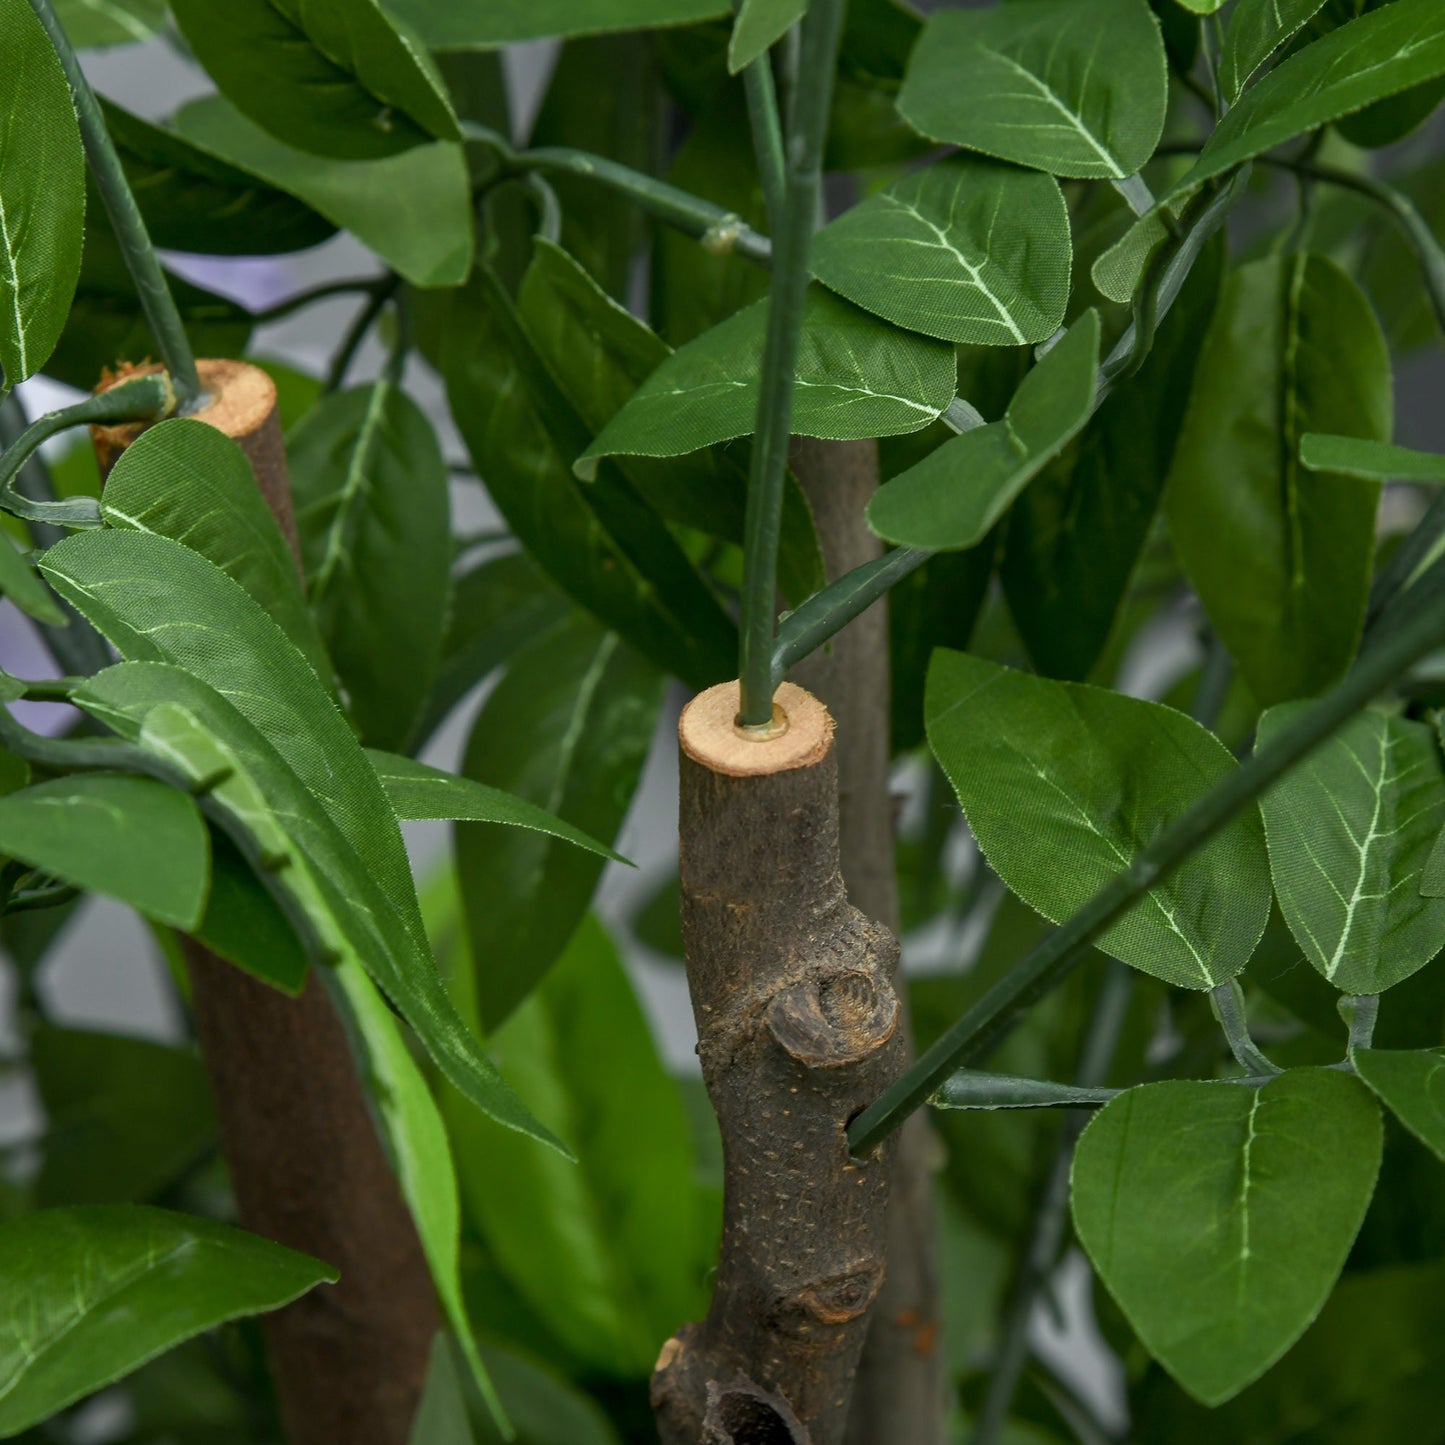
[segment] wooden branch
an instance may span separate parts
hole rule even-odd
[[[914,1445],[944,1445],[946,1372],[940,1333],[939,1227],[933,1186],[942,1145],[922,1110],[901,1131],[888,1212],[887,1274],[871,1319],[855,1382],[846,1438],[847,1445],[873,1445],[890,1439]],[[891,766],[891,698],[887,601],[881,599],[793,670],[793,678],[821,699],[837,722],[841,864],[848,896],[866,915],[897,933],[899,923],[894,853],[894,807],[889,785]],[[812,509],[829,582],[881,555],[882,545],[869,530],[863,516],[880,479],[876,441],[837,442],[794,437],[790,463]],[[900,1028],[909,1060],[914,1054],[906,989],[899,988]]]
[[[288,998],[187,939],[182,942],[190,975],[196,1032],[216,1103],[222,1145],[244,1228],[337,1266],[342,1279],[261,1318],[283,1421],[290,1445],[405,1445],[424,1383],[431,1343],[439,1325],[435,1297],[424,1255],[377,1130],[340,1017],[320,980],[312,975],[299,998]],[[235,439],[252,465],[260,488],[300,563],[274,385],[264,371],[237,361],[202,361],[199,374],[212,401],[195,416]],[[104,473],[139,432],[139,428],[98,429],[94,439]]]
[[[779,731],[764,741],[738,731],[739,686],[728,682],[693,699],[680,720],[681,873],[684,941],[704,1078],[723,1133],[725,1157],[724,1234],[713,1303],[704,1322],[686,1326],[664,1346],[653,1381],[653,1400],[664,1445],[837,1445],[842,1440],[854,1372],[872,1304],[883,1281],[889,1151],[855,1162],[846,1151],[846,1122],[898,1072],[904,1057],[891,978],[898,951],[893,936],[848,904],[839,870],[836,757],[829,714],[815,698],[788,682],[776,694]]]

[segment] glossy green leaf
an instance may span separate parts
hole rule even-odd
[[[917,431],[939,416],[952,400],[956,367],[951,349],[942,343],[894,328],[815,286],[808,290],[797,367],[792,423],[793,433],[841,441]],[[579,476],[594,476],[599,458],[617,455],[674,456],[752,433],[756,420],[759,375],[768,303],[759,301],[680,348],[655,369],[575,464]]]
[[[439,663],[450,589],[450,506],[446,465],[430,421],[406,393],[386,379],[324,398],[287,438],[292,491],[306,574],[309,603],[364,741],[394,750],[405,747],[418,722]]]
[[[1379,994],[1425,965],[1439,950],[1445,934],[1445,899],[1422,898],[1420,889],[1425,863],[1445,822],[1445,778],[1431,727],[1397,716],[1369,710],[1356,716],[1265,794],[1261,802],[1275,888],[1286,921],[1309,962],[1344,994]],[[1264,746],[1308,703],[1271,708],[1261,719],[1258,736]]]
[[[112,1205],[43,1210],[0,1225],[0,1276],[12,1283],[0,1316],[0,1436],[15,1435],[126,1374],[184,1340],[225,1321],[274,1309],[339,1276],[329,1265],[211,1220],[142,1206]]]
[[[1445,1160],[1445,1050],[1392,1050],[1371,1048],[1351,1050],[1351,1058],[1359,1075],[1396,1117],[1440,1159]]]
[[[144,41],[163,28],[167,19],[164,0],[53,0],[54,8],[71,43],[78,48],[105,47]]]
[[[1226,0],[1177,0],[1177,2],[1186,9],[1198,15],[1208,15],[1217,12]]]
[[[494,277],[481,277],[470,289],[435,300],[446,323],[434,361],[446,380],[451,410],[478,472],[518,540],[558,587],[655,661],[699,688],[720,680],[735,669],[736,628],[658,516],[643,505],[624,475],[605,467],[590,486],[578,482],[570,466],[586,445],[587,429],[544,364]]]
[[[332,224],[349,231],[412,284],[425,287],[458,285],[466,279],[474,253],[469,179],[461,146],[444,142],[415,147],[404,154],[371,161],[340,161],[307,154],[260,130],[221,97],[209,97],[183,106],[172,120],[178,135],[210,155],[302,201]]]
[[[1309,432],[1300,439],[1300,459],[1306,469],[1383,481],[1445,481],[1445,456],[1366,439]]]
[[[26,0],[0,0],[0,53],[5,56],[6,83],[0,98],[0,394],[39,370],[50,355],[65,323],[80,270],[85,212],[84,160],[77,120],[63,70],[42,25]]]
[[[209,855],[207,835],[194,803],[186,794],[146,778],[96,773],[58,778],[0,797],[0,851],[72,885],[117,899],[148,917],[183,928],[193,927],[202,917],[208,887]]]
[[[108,476],[101,500],[103,519],[108,527],[160,534],[182,543],[220,568],[261,605],[322,677],[330,677],[325,652],[298,582],[295,560],[240,448],[218,429],[193,419],[175,418],[148,429],[124,451]]]
[[[1386,346],[1368,302],[1345,274],[1323,257],[1301,254],[1252,262],[1231,273],[1203,347],[1166,494],[1166,513],[1174,546],[1213,624],[1257,699],[1267,704],[1321,692],[1345,670],[1356,648],[1370,578],[1378,487],[1353,477],[1303,472],[1298,460],[1301,435],[1319,428],[1384,442],[1392,428],[1391,374]]]
[[[1225,33],[1219,64],[1219,82],[1222,94],[1230,103],[1235,102],[1249,80],[1274,51],[1300,30],[1325,5],[1325,0],[1240,0],[1231,15]]]
[[[1336,122],[1339,135],[1353,145],[1368,149],[1380,149],[1394,144],[1418,130],[1435,111],[1445,94],[1445,75],[1433,80],[1394,94]]]
[[[186,41],[225,97],[249,118],[289,144],[316,155],[345,160],[378,159],[436,139],[457,141],[461,135],[444,86],[423,45],[375,0],[232,0],[220,9],[204,0],[172,0],[172,11]]]
[[[451,1347],[445,1333],[438,1333],[432,1344],[426,1381],[408,1437],[407,1445],[475,1445],[460,1379],[453,1360]]]
[[[727,0],[390,0],[388,8],[411,24],[427,44],[437,49],[489,48],[518,41],[690,24],[728,14]]]
[[[645,1378],[668,1331],[706,1306],[703,1275],[711,1262],[710,1221],[694,1177],[691,1139],[679,1094],[664,1069],[615,947],[597,922],[588,917],[545,982],[491,1038],[492,1051],[534,1110],[575,1148],[576,1165],[495,1128],[477,1115],[443,1105],[455,1139],[464,1205],[502,1271],[561,1342],[592,1369],[623,1378]]]
[[[897,181],[843,213],[815,237],[811,255],[812,274],[838,294],[895,324],[949,341],[989,345],[1014,345],[1044,341],[1062,325],[1069,292],[1071,253],[1068,212],[1058,184],[1051,177],[986,160],[959,156],[938,161]]]
[[[613,861],[627,861],[607,846],[527,800],[479,782],[405,757],[369,749],[368,754],[398,819],[489,822],[521,828],[559,838]]]
[[[591,434],[597,434],[671,352],[655,333],[607,295],[580,265],[559,248],[539,238],[519,295],[519,314],[539,355]],[[667,520],[734,543],[742,543],[747,481],[745,467],[729,454],[708,449],[682,458],[624,457],[618,464],[648,505]],[[808,503],[790,477],[785,488],[779,555],[779,584],[789,600],[799,601],[822,587],[823,569]]]
[[[932,548],[967,548],[977,544],[1023,490],[1087,423],[1094,409],[1099,349],[1099,315],[1090,309],[1024,378],[1000,421],[962,433],[880,488],[868,508],[868,524],[880,537],[895,544]]]
[[[30,561],[20,552],[8,537],[0,541],[0,594],[10,599],[19,609],[37,620],[59,626],[66,626],[67,619],[50,592],[38,578]]]
[[[629,806],[651,743],[661,698],[660,675],[615,636],[575,614],[517,654],[475,721],[463,762],[463,773],[480,783],[500,788],[606,843],[615,838]],[[479,1014],[489,1033],[532,990],[561,953],[587,909],[603,866],[602,858],[540,833],[496,824],[464,823],[456,829],[457,860],[472,955],[480,965],[475,987]]]
[[[728,47],[728,70],[735,75],[771,48],[803,15],[807,8],[807,0],[742,0],[734,24]]]
[[[1033,677],[973,656],[939,649],[930,668],[924,709],[930,745],[957,793],[984,857],[1012,890],[1052,922],[1061,923],[1115,876],[1166,826],[1237,766],[1226,748],[1207,729],[1171,708],[1099,688]],[[1271,901],[1263,833],[1257,816],[1244,815],[1221,832],[1100,937],[1099,949],[1180,988],[1208,989],[1244,969],[1263,932]]]
[[[30,1063],[47,1122],[35,1195],[39,1206],[150,1201],[201,1160],[214,1141],[214,1121],[204,1068],[194,1052],[120,1034],[44,1026],[37,1028],[30,1039]]]
[[[1011,616],[1037,669],[1049,676],[1084,681],[1103,653],[1155,519],[1181,427],[1203,337],[1219,295],[1226,257],[1222,238],[1204,251],[1158,331],[1148,358],[1138,373],[1119,382],[1075,445],[1028,486],[1011,510],[1000,572]]]
[[[1396,0],[1392,3],[1355,19],[1299,50],[1241,97],[1216,126],[1195,165],[1174,188],[1176,192],[1195,188],[1204,181],[1278,145],[1382,99],[1445,74],[1445,26],[1441,26],[1438,0]]]
[[[225,713],[226,731],[254,761],[254,784],[279,812],[304,811],[311,831],[297,853],[324,845],[333,892],[370,903],[340,905],[363,964],[401,1011],[445,1074],[481,1108],[493,1110],[519,1128],[534,1127],[460,1023],[441,986],[425,939],[405,849],[384,791],[350,728],[309,665],[260,606],[215,566],[169,538],[137,532],[104,531],[78,534],[50,549],[43,564],[47,577],[128,659],[172,663],[235,705]],[[167,693],[178,681],[168,674],[160,698],[145,695],[146,675],[140,678],[142,716],[156,700],[184,703],[206,725],[218,709]]]
[[[1374,1191],[1383,1140],[1378,1108],[1360,1082],[1332,1069],[1292,1069],[1258,1090],[1226,1083],[1168,1081],[1129,1090],[1101,1111],[1080,1139],[1072,1170],[1073,1215],[1080,1242],[1146,1348],[1193,1397],[1210,1406],[1224,1402],[1258,1377],[1303,1333],[1330,1294]]]
[[[1168,93],[1164,48],[1158,25],[1145,0],[1034,0],[1028,5],[1003,5],[983,10],[946,8],[931,16],[914,50],[897,104],[905,119],[922,135],[1063,176],[1122,179],[1137,172],[1151,156],[1162,132]]]

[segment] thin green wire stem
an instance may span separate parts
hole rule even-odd
[[[789,115],[783,201],[776,230],[768,315],[744,523],[739,672],[741,726],[764,727],[772,720],[772,660],[776,612],[777,566],[783,495],[791,430],[794,377],[809,275],[808,260],[819,207],[822,156],[846,0],[814,0],[802,22],[799,78]]]
[[[29,0],[32,8],[44,27],[60,61],[71,90],[88,162],[162,361],[170,373],[179,410],[186,412],[199,407],[204,395],[193,352],[158,259],[96,99],[82,71],[75,52],[49,0]]]
[[[324,393],[329,394],[340,388],[368,332],[375,323],[387,303],[396,292],[400,284],[400,278],[393,274],[383,285],[373,289],[366,304],[354,319],[332,360],[323,389]]]
[[[295,294],[251,315],[252,322],[257,325],[272,324],[314,304],[340,296],[374,294],[388,284],[390,276],[366,278],[348,278],[325,283]]]
[[[765,51],[743,70],[743,84],[751,135],[770,228],[776,230],[779,226],[783,203],[785,162],[781,126],[770,53]]]
[[[976,1062],[1006,1033],[1017,1013],[1046,993],[1075,966],[1101,934],[1286,773],[1424,655],[1445,642],[1445,561],[1435,564],[1416,587],[1429,587],[1432,605],[1417,608],[1362,655],[1346,678],[1158,835],[1081,909],[1054,931],[967,1011],[911,1068],[855,1119],[847,1134],[854,1155],[865,1156],[929,1098],[956,1067]]]

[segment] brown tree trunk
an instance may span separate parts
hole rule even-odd
[[[815,698],[787,683],[776,698],[784,729],[763,741],[737,731],[738,685],[713,687],[689,704],[680,722],[680,860],[684,943],[703,1074],[725,1140],[724,1231],[714,1297],[706,1320],[685,1327],[664,1346],[653,1381],[653,1400],[664,1445],[840,1445],[870,1308],[883,1280],[891,1144],[864,1162],[849,1158],[845,1125],[900,1071],[902,1044],[891,978],[898,952],[892,935],[848,904],[839,867],[836,758],[830,717]]]
[[[887,1275],[871,1320],[856,1379],[847,1435],[848,1445],[944,1445],[946,1372],[939,1331],[939,1241],[932,1179],[940,1147],[925,1115],[919,1112],[902,1128],[888,1214]],[[837,722],[842,873],[850,898],[866,915],[897,933],[899,924],[893,849],[893,802],[889,790],[891,720],[887,601],[882,599],[796,668],[793,676],[826,704]],[[867,528],[863,514],[879,480],[877,442],[832,442],[795,438],[789,461],[813,511],[829,582],[881,554],[881,544]],[[909,1060],[913,1051],[906,991],[899,987],[900,1023]]]
[[[425,1380],[429,1351],[438,1323],[435,1295],[419,1240],[376,1129],[341,1020],[321,981],[312,976],[299,997],[290,999],[188,940],[184,942],[198,1039],[216,1103],[222,1145],[243,1225],[253,1232],[326,1261],[341,1271],[339,1284],[315,1290],[261,1320],[288,1440],[299,1445],[405,1445]],[[230,361],[201,361],[199,370],[212,401],[196,416],[237,440],[299,563],[299,551],[273,382],[257,368]],[[138,432],[130,427],[96,430],[96,451],[105,472]]]

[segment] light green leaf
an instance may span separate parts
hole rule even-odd
[[[450,588],[450,507],[446,464],[430,422],[410,397],[386,379],[324,398],[287,438],[291,481],[311,607],[362,736],[369,743],[393,749],[405,747],[418,722],[439,663]]]
[[[72,45],[78,48],[103,47],[144,41],[163,28],[166,22],[166,7],[163,0],[54,0],[54,9]]]
[[[1445,26],[1441,26],[1438,0],[1396,0],[1340,27],[1291,56],[1251,89],[1218,123],[1194,167],[1173,187],[1173,194],[1197,188],[1204,181],[1274,147],[1382,99],[1445,74]]]
[[[1237,765],[1215,735],[1174,709],[1099,688],[1033,677],[970,655],[938,649],[930,668],[924,705],[929,743],[959,797],[974,835],[991,866],[1014,892],[1054,923],[1062,922],[1130,863],[1146,844]],[[1257,816],[1246,815],[1232,823],[1102,935],[1098,948],[1180,988],[1209,989],[1242,971],[1263,933],[1271,901],[1263,833]]]
[[[491,48],[518,41],[691,24],[729,14],[728,0],[389,0],[388,9],[411,24],[426,43],[435,49]]]
[[[1219,82],[1223,98],[1232,104],[1236,101],[1249,80],[1270,55],[1303,27],[1327,0],[1240,0],[1231,15],[1225,34],[1219,65]]]
[[[1189,1394],[1207,1405],[1219,1405],[1257,1378],[1295,1342],[1327,1300],[1369,1204],[1379,1167],[1383,1135],[1378,1108],[1360,1082],[1332,1069],[1291,1069],[1259,1090],[1229,1083],[1170,1081],[1130,1089],[1101,1111],[1080,1139],[1072,1170],[1073,1215],[1080,1242],[1146,1348]]]
[[[11,1283],[0,1316],[0,1436],[16,1435],[185,1340],[224,1321],[277,1308],[338,1275],[329,1265],[208,1219],[140,1206],[114,1205],[42,1210],[0,1225],[0,1277]]]
[[[1024,378],[1000,421],[959,434],[880,488],[867,509],[868,525],[881,537],[896,544],[932,548],[968,548],[978,543],[1021,492],[1088,422],[1094,408],[1098,367],[1099,323],[1097,312],[1090,309]]]
[[[470,186],[462,147],[448,142],[419,146],[400,155],[369,161],[338,161],[310,155],[266,134],[220,97],[209,97],[183,106],[172,121],[179,135],[208,154],[297,198],[338,227],[349,231],[412,284],[423,287],[461,285],[470,271],[473,249]]]
[[[1323,257],[1300,254],[1272,257],[1237,268],[1229,277],[1201,354],[1166,493],[1166,513],[1174,546],[1214,626],[1258,700],[1266,704],[1319,693],[1344,671],[1355,651],[1368,592],[1378,487],[1352,477],[1302,472],[1299,461],[1300,436],[1319,427],[1384,442],[1393,424],[1388,350],[1368,302],[1348,276]]]
[[[1178,0],[1179,4],[1187,10],[1199,15],[1205,15],[1212,14],[1221,8],[1226,0]]]
[[[1445,481],[1445,456],[1425,452],[1372,440],[1308,432],[1300,441],[1300,460],[1307,469],[1384,481],[1394,480],[1426,482]]]
[[[1377,994],[1408,977],[1435,956],[1445,935],[1445,900],[1421,897],[1420,887],[1426,861],[1445,822],[1445,778],[1432,731],[1426,724],[1373,710],[1357,715],[1274,786],[1261,800],[1275,890],[1289,928],[1311,964],[1344,994]],[[1270,708],[1259,722],[1259,745],[1268,744],[1307,703]]]
[[[47,1121],[35,1191],[39,1205],[148,1202],[201,1160],[214,1138],[214,1121],[204,1068],[194,1052],[120,1034],[40,1026],[30,1038],[30,1063]]]
[[[441,1331],[433,1341],[426,1381],[408,1437],[408,1445],[475,1445],[461,1384],[446,1334]]]
[[[172,0],[171,8],[184,37],[223,95],[249,118],[291,146],[333,159],[364,160],[391,156],[433,139],[457,141],[461,135],[445,87],[423,45],[375,0],[231,0],[220,8],[206,0]]]
[[[1165,53],[1158,24],[1145,0],[1036,0],[984,9],[943,9],[931,16],[914,50],[897,104],[904,117],[922,135],[1063,176],[1122,179],[1137,172],[1151,156],[1162,132],[1168,93]]]
[[[902,434],[920,430],[944,411],[953,398],[956,367],[952,349],[940,342],[893,328],[814,285],[807,294],[796,374],[792,427],[795,434],[838,440]],[[677,350],[652,373],[575,463],[574,470],[585,479],[595,475],[599,458],[616,455],[674,456],[752,433],[756,421],[758,386],[768,302],[757,302]]]
[[[982,159],[959,156],[938,161],[899,180],[846,211],[816,236],[810,257],[813,275],[845,298],[901,326],[949,341],[989,345],[1013,345],[1045,341],[1062,325],[1069,292],[1071,256],[1068,213],[1061,190],[1051,177]]]
[[[0,52],[5,58],[5,85],[0,97],[0,395],[42,368],[64,327],[80,270],[85,212],[85,167],[78,123],[63,70],[43,27],[26,0],[0,0]]]
[[[613,861],[628,862],[610,848],[529,801],[461,775],[453,774],[403,756],[370,749],[366,750],[398,819],[490,822],[526,829],[562,839]]]
[[[743,0],[736,17],[728,46],[728,69],[730,74],[737,74],[772,47],[806,12],[808,0]]]
[[[147,916],[184,929],[194,927],[203,915],[209,879],[209,848],[206,830],[190,797],[151,779],[96,773],[58,778],[0,797],[0,851],[74,886],[115,898]]]
[[[1440,1159],[1445,1160],[1445,1049],[1412,1050],[1356,1049],[1351,1051],[1351,1058],[1359,1075],[1377,1096],[1416,1137]]]
[[[575,613],[518,653],[477,717],[464,755],[463,772],[482,783],[500,787],[601,840],[615,839],[634,794],[655,730],[663,680],[654,668],[596,623]],[[602,858],[558,843],[544,834],[493,824],[465,823],[456,829],[456,851],[471,953],[481,966],[475,985],[479,1015],[489,1033],[524,999],[560,955],[586,911],[602,869]]]
[[[27,615],[56,626],[66,626],[69,620],[59,607],[54,597],[39,579],[30,561],[16,548],[16,544],[7,536],[0,547],[0,595],[7,597]]]
[[[180,544],[156,535],[108,530],[75,535],[49,550],[42,565],[55,586],[128,659],[173,663],[232,703],[244,724],[246,753],[275,751],[286,767],[263,766],[256,781],[267,796],[293,776],[305,805],[340,835],[333,846],[335,877],[346,877],[355,899],[362,884],[382,901],[367,907],[340,905],[358,929],[379,931],[382,945],[358,948],[363,963],[404,1015],[442,1070],[481,1107],[496,1110],[522,1129],[532,1126],[456,1016],[438,978],[424,935],[405,849],[383,789],[344,718],[304,659],[260,606],[215,566]],[[188,703],[179,695],[152,699]]]
[[[616,949],[599,924],[589,916],[543,984],[490,1039],[496,1060],[516,1081],[529,1106],[576,1149],[577,1165],[491,1125],[473,1111],[457,1110],[455,1096],[443,1095],[443,1108],[455,1140],[464,1206],[500,1269],[553,1334],[581,1361],[607,1375],[641,1379],[654,1363],[658,1339],[706,1306],[705,1274],[712,1262],[713,1221],[694,1177],[691,1139],[679,1093],[664,1069]],[[472,977],[471,965],[460,959],[460,976]]]
[[[216,428],[192,419],[175,418],[148,429],[124,450],[108,477],[101,497],[102,517],[109,527],[159,534],[182,543],[220,568],[261,605],[322,678],[331,675],[326,655],[299,584],[295,559],[259,490],[255,477],[240,447]]]

